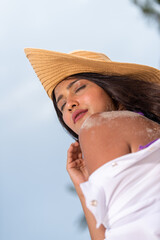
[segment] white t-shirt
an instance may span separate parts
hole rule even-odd
[[[86,200],[86,205],[95,217],[98,228],[102,223],[106,229],[105,234],[105,240],[156,240],[160,239],[160,139],[159,139],[148,147],[135,153],[128,154],[115,159],[103,165],[91,174],[88,181],[83,183],[80,185]]]

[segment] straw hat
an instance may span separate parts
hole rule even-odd
[[[135,75],[137,79],[155,83],[160,84],[160,70],[153,68],[148,66],[128,63],[124,63],[114,62],[110,60],[107,56],[101,53],[92,52],[79,50],[80,51],[75,51],[68,54],[45,50],[40,49],[26,48],[24,51],[31,64],[42,84],[45,90],[50,98],[53,90],[57,84],[67,77],[74,74],[86,72],[98,73],[108,75]]]

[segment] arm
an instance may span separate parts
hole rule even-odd
[[[132,152],[138,151],[139,145],[148,142],[149,138],[148,134],[148,130],[152,130],[154,126],[153,122],[133,113],[133,114],[123,117],[114,118],[112,114],[110,119],[105,117],[104,116],[104,120],[101,115],[93,115],[86,121],[90,121],[83,125],[79,137],[80,145],[83,153],[84,159],[84,164],[90,175],[98,168],[104,164],[114,159]],[[96,233],[95,220],[91,214],[86,208],[83,199],[83,195],[81,198],[81,192],[77,189],[85,213],[88,220],[88,224],[90,231],[92,239],[104,239],[104,234],[105,230],[102,225]]]
[[[79,185],[79,184],[84,182],[88,180],[89,175],[98,168],[107,162],[111,160],[131,152],[130,145],[126,139],[128,139],[128,133],[133,123],[127,126],[128,122],[128,118],[124,123],[124,119],[117,119],[109,121],[105,118],[101,123],[101,117],[97,114],[90,117],[87,121],[92,121],[87,125],[91,127],[81,129],[79,138],[81,147],[80,147],[78,142],[72,143],[68,151],[67,170],[71,178],[81,202],[87,222],[91,237],[92,240],[100,240],[104,239],[105,235],[105,228],[101,225],[97,230],[95,218],[86,206],[84,197]],[[81,149],[82,149],[84,160],[82,157]],[[101,124],[96,124],[98,122]],[[95,122],[95,124],[92,123]]]
[[[79,136],[80,144],[88,171],[90,175],[98,168],[110,161],[131,152],[131,147],[128,135],[130,129],[126,125],[128,124],[128,120],[124,122],[124,119],[116,118],[118,119],[111,119],[111,120],[103,118],[98,114],[96,115],[92,115],[88,121],[87,125],[82,128]]]
[[[86,206],[85,201],[85,199],[80,187],[80,183],[87,181],[89,176],[88,173],[88,171],[86,167],[85,161],[86,160],[82,159],[82,155],[80,147],[78,142],[75,142],[74,144],[73,142],[68,150],[67,159],[67,170],[74,185],[79,198],[82,205],[83,210],[85,215],[89,230],[90,234],[92,240],[101,240],[105,238],[105,228],[101,225],[97,230],[96,225],[96,221],[94,217],[91,212],[90,212]]]

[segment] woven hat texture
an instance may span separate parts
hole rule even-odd
[[[70,53],[63,53],[52,51],[45,50],[41,49],[27,48],[24,51],[38,77],[40,80],[45,90],[50,98],[53,90],[56,86],[56,85],[67,77],[79,73],[84,73],[88,72],[97,73],[108,75],[135,75],[137,79],[149,82],[160,84],[160,70],[147,66],[138,64],[130,63],[126,63],[114,62],[110,60],[107,56],[101,53],[80,50],[78,51],[74,51]]]

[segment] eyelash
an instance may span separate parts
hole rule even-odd
[[[75,94],[76,93],[80,90],[85,88],[86,86],[87,85],[82,85],[82,86],[75,90]],[[61,107],[61,110],[62,112],[66,104],[65,102]]]
[[[64,103],[61,107],[61,110],[62,112],[66,103]]]
[[[77,89],[76,89],[75,93],[76,93],[80,90],[85,88],[86,86],[87,85],[82,85],[82,86]]]

